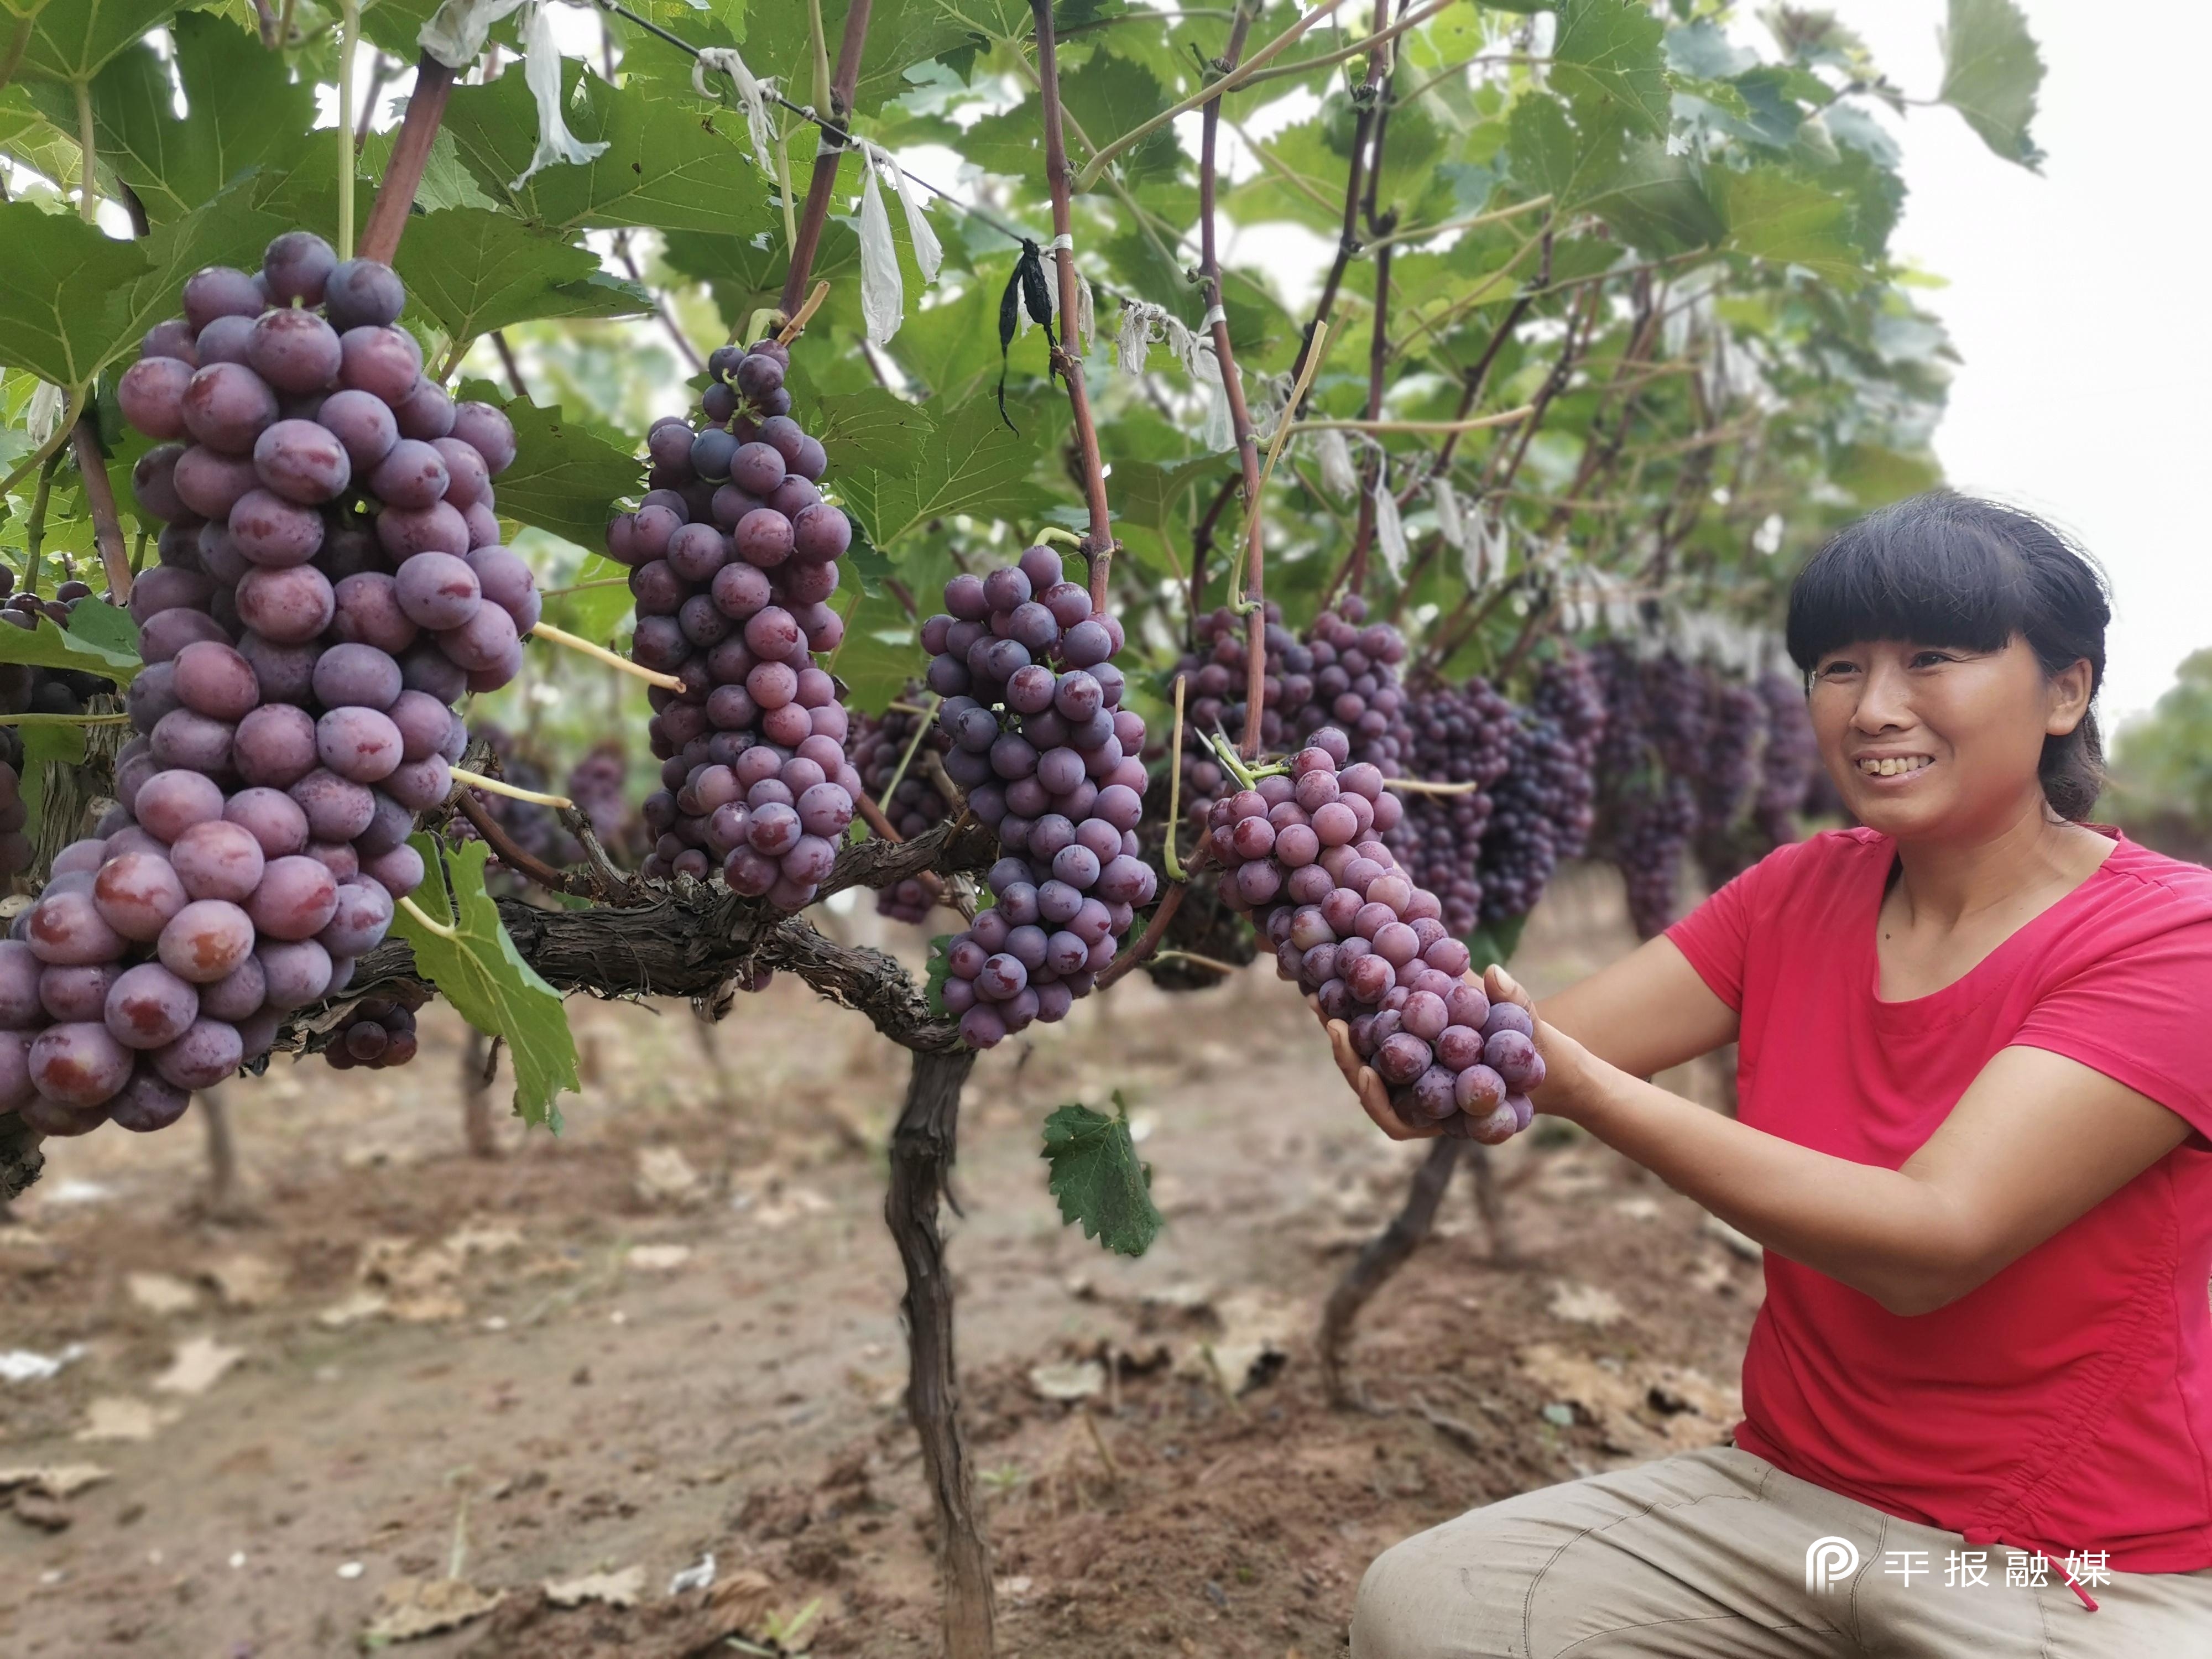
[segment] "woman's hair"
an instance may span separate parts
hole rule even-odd
[[[2101,684],[2109,611],[2103,574],[2085,552],[2054,527],[2027,512],[1938,489],[1880,508],[1839,532],[1809,560],[1791,586],[1785,641],[1793,661],[1808,676],[1822,654],[1861,641],[1906,641],[1980,651],[2000,650],[2015,635],[2024,638],[2048,676],[2085,659],[2090,663],[2092,697]],[[2073,732],[2045,738],[2038,770],[2046,800],[2061,817],[2078,822],[2088,817],[2103,783],[2103,756],[2094,713],[2086,712]]]

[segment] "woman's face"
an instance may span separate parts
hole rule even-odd
[[[2087,712],[2090,668],[2085,659],[2057,676],[2046,676],[2027,642],[2016,635],[2002,649],[1984,652],[1908,641],[1865,641],[1826,653],[1814,665],[1808,707],[1825,764],[1852,814],[1863,824],[1903,841],[1993,832],[2011,824],[2023,811],[2039,810],[2042,795],[2037,771],[2045,736],[2071,732]]]

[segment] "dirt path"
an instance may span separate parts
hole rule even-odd
[[[559,1141],[504,1123],[496,1161],[462,1152],[459,1025],[434,1016],[417,1064],[386,1074],[285,1066],[230,1091],[254,1217],[217,1220],[198,1211],[202,1146],[192,1129],[51,1144],[48,1176],[0,1236],[0,1348],[76,1356],[50,1379],[0,1383],[0,1468],[97,1465],[106,1475],[59,1499],[23,1488],[0,1526],[0,1643],[11,1656],[349,1654],[398,1581],[458,1578],[501,1601],[412,1653],[671,1658],[763,1639],[812,1603],[796,1644],[827,1656],[935,1652],[930,1516],[903,1408],[899,1266],[881,1221],[884,1137],[904,1081],[897,1054],[793,984],[741,1004],[718,1033],[719,1076],[684,1006],[579,1008],[592,1085]],[[1759,1277],[1677,1196],[1571,1131],[1532,1136],[1500,1154],[1522,1264],[1494,1267],[1462,1174],[1435,1239],[1366,1311],[1354,1364],[1386,1415],[1327,1409],[1310,1340],[1319,1303],[1354,1246],[1395,1206],[1418,1150],[1386,1143],[1353,1110],[1302,1006],[1258,972],[1230,988],[1171,1000],[1139,979],[1063,1027],[985,1056],[967,1093],[952,1237],[967,1426],[997,1552],[1004,1653],[1054,1659],[1158,1653],[1334,1656],[1364,1564],[1395,1539],[1500,1495],[1723,1434]],[[1069,1099],[1103,1105],[1116,1086],[1127,1097],[1170,1226],[1142,1261],[1111,1257],[1060,1224],[1036,1152],[1042,1116]],[[1602,884],[1580,884],[1540,919],[1521,963],[1539,990],[1626,946]],[[636,1605],[554,1606],[544,1584],[636,1568]],[[712,1553],[716,1588],[670,1595],[671,1577]]]

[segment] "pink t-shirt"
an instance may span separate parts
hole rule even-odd
[[[1957,1301],[1922,1316],[1894,1316],[1867,1295],[1770,1250],[1764,1258],[1767,1294],[1747,1345],[1737,1444],[1793,1474],[1899,1517],[1966,1534],[1968,1545],[2100,1552],[2121,1571],[2186,1571],[2212,1566],[2212,873],[2124,839],[2081,887],[2014,933],[1961,979],[1928,997],[1880,1000],[1875,920],[1894,852],[1889,837],[1856,828],[1777,849],[1667,933],[1703,979],[1741,1017],[1740,1119],[1758,1129],[1856,1163],[1895,1169],[1927,1140],[1988,1061],[2006,1046],[2034,1046],[2070,1057],[2162,1103],[2194,1126],[2185,1142],[2101,1203]]]

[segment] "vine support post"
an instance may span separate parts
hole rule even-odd
[[[499,1152],[490,1104],[489,1085],[497,1059],[481,1031],[470,1025],[460,1062],[460,1081],[463,1091],[463,1120],[465,1144],[470,1157],[486,1159],[495,1158]]]
[[[830,108],[823,113],[826,126],[821,134],[808,191],[790,252],[790,262],[779,308],[786,319],[795,315],[805,296],[842,161],[871,12],[871,0],[852,0],[843,22],[838,58],[830,90]]]
[[[1067,161],[1050,0],[1031,0],[1035,27],[1047,174],[1055,241],[1055,267],[1063,333],[1052,365],[1066,385],[1082,464],[1089,521],[1085,544],[1093,615],[1103,615],[1115,540],[1111,529],[1100,448],[1085,383],[1080,332],[1075,325],[1079,314],[1079,289],[1073,244],[1071,195],[1073,175]]]
[[[902,1307],[909,1346],[908,1413],[920,1441],[934,1506],[943,1586],[941,1638],[946,1659],[990,1659],[994,1650],[994,1606],[988,1547],[974,1500],[973,1485],[959,1424],[951,1283],[939,1227],[939,1207],[956,1154],[959,1098],[975,1055],[961,1047],[946,1051],[915,1049],[908,1096],[892,1137],[885,1215],[905,1269],[907,1287]]]
[[[416,78],[387,167],[357,246],[358,257],[389,264],[394,257],[456,78],[455,72],[426,52],[418,58]]]

